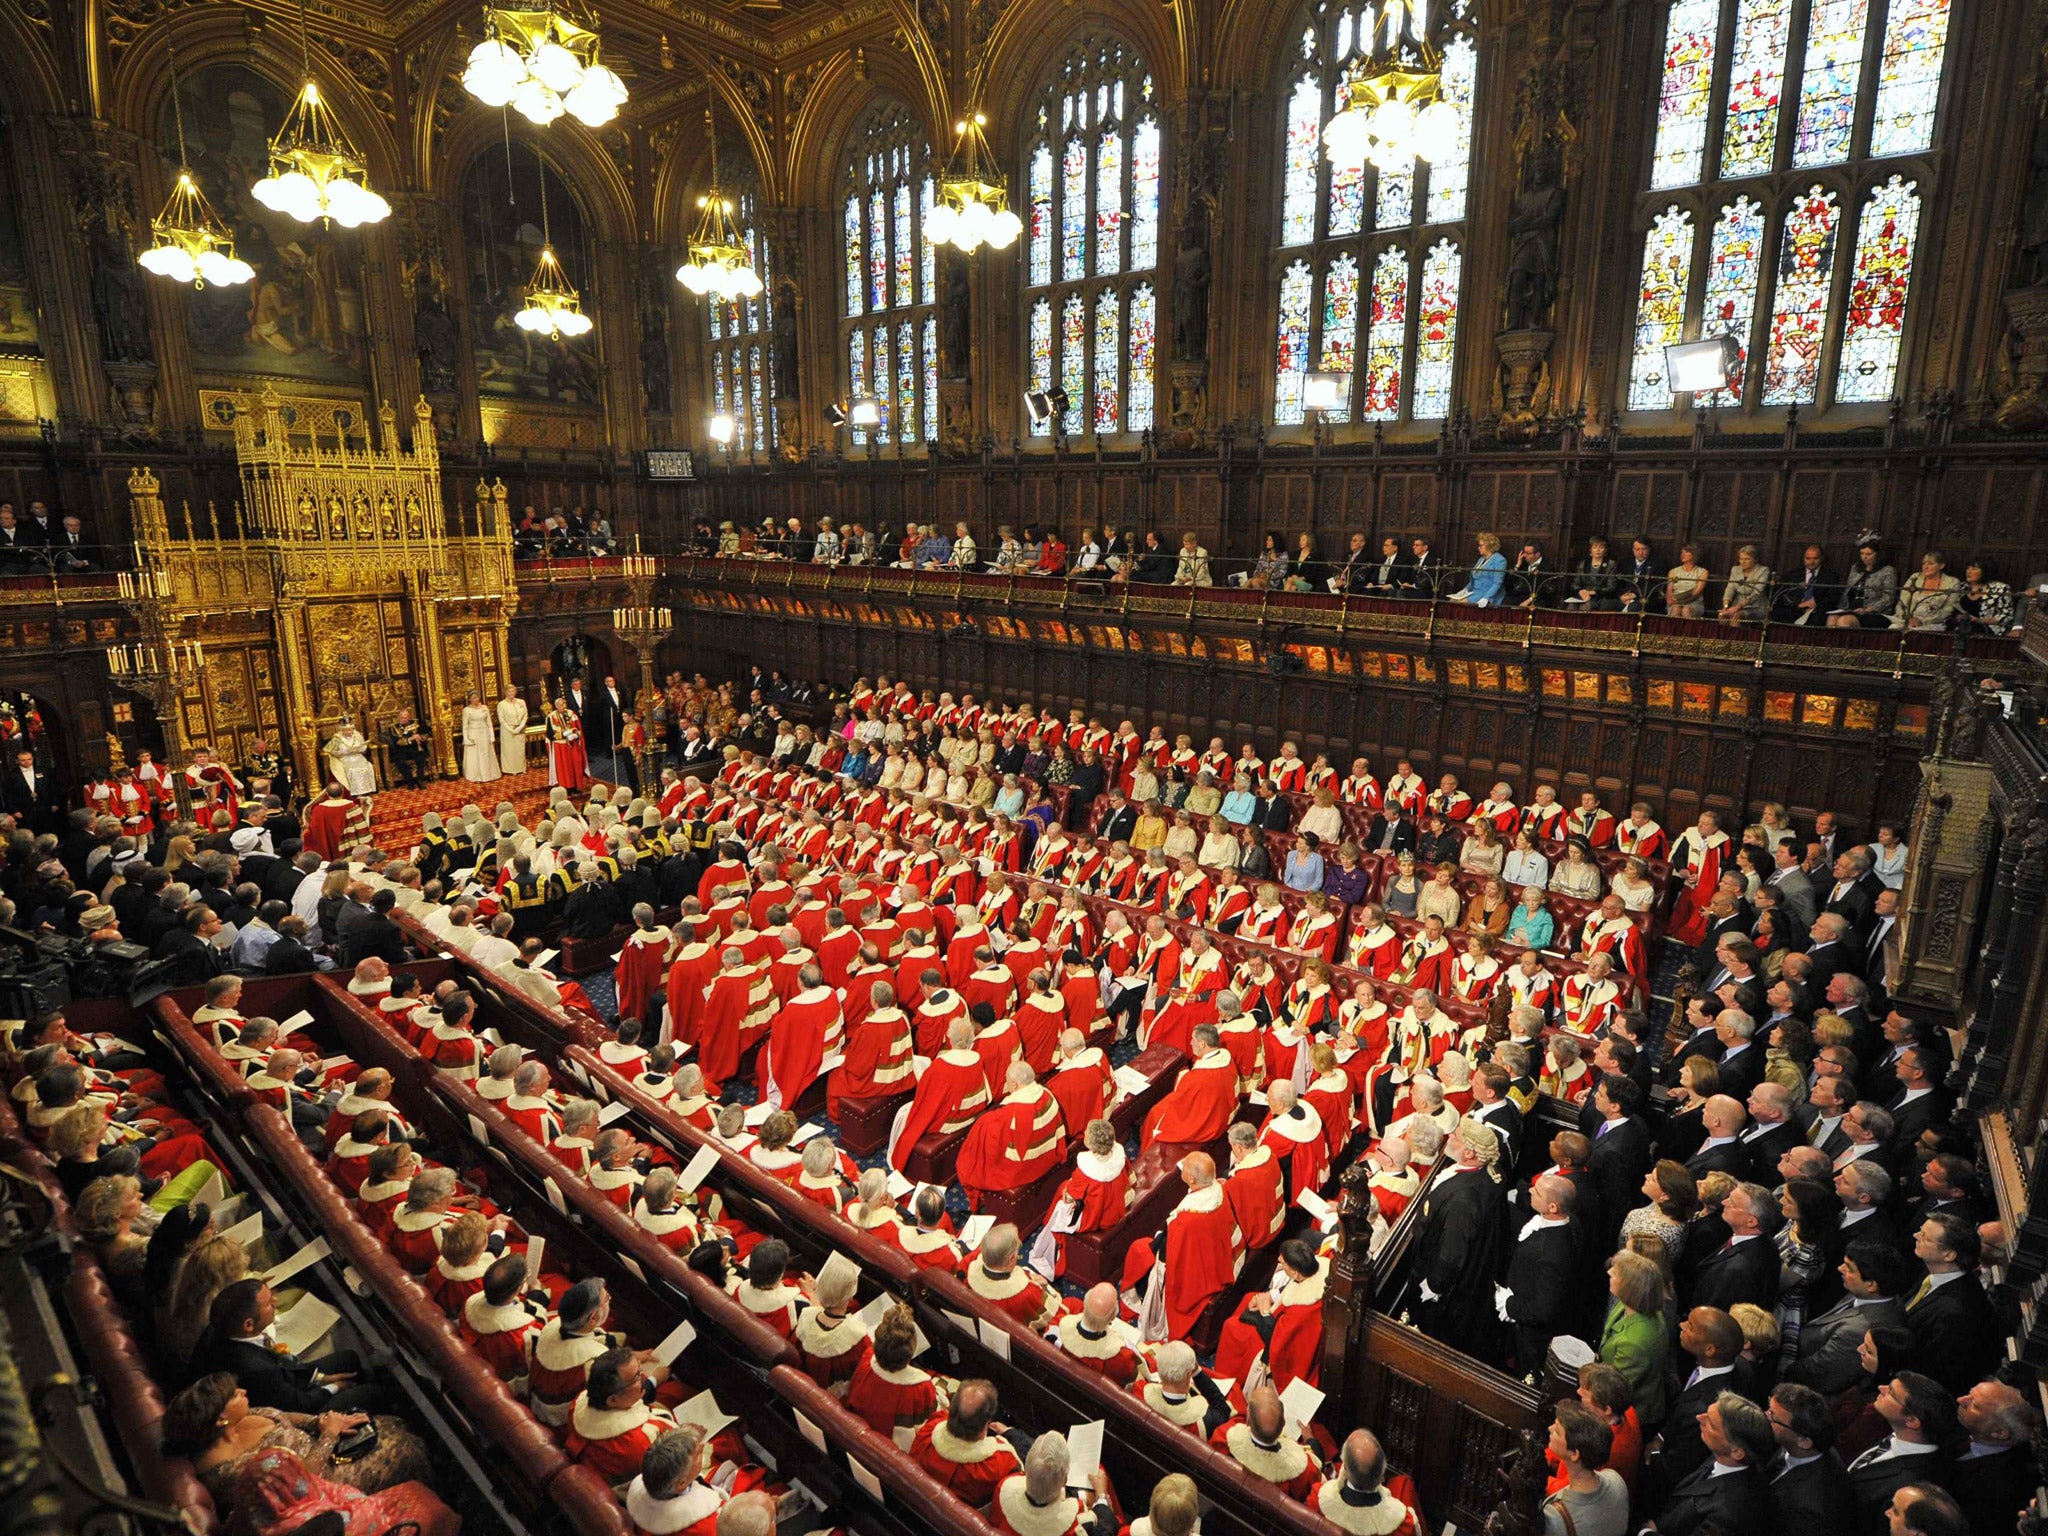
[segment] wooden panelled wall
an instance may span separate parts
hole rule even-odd
[[[1617,813],[1641,797],[1674,829],[1708,806],[1747,824],[1760,802],[1781,799],[1803,818],[1830,808],[1866,832],[1875,818],[1909,816],[1932,723],[1932,677],[1853,676],[1796,665],[1754,666],[1754,640],[1703,644],[1697,667],[1630,656],[1626,642],[1608,652],[1527,650],[1414,638],[1273,634],[1198,619],[1053,617],[1057,609],[975,614],[972,634],[959,631],[960,611],[935,602],[834,600],[705,584],[678,590],[678,656],[714,676],[742,674],[751,663],[844,686],[857,676],[904,678],[914,686],[1038,704],[1190,734],[1201,747],[1212,734],[1255,743],[1268,757],[1284,738],[1343,767],[1364,753],[1383,777],[1405,755],[1427,779],[1449,770],[1481,796],[1498,776],[1525,798],[1538,781],[1555,784],[1568,805],[1589,786]],[[1303,670],[1276,676],[1267,660],[1276,649],[1295,655]]]

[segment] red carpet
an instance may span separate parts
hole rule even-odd
[[[529,829],[537,812],[547,803],[548,775],[544,764],[523,774],[486,783],[473,783],[459,778],[431,781],[423,789],[384,788],[373,799],[371,837],[386,854],[402,859],[418,841],[422,814],[431,811],[445,815],[473,802],[489,817],[501,801],[509,802]]]

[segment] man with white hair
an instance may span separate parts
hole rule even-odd
[[[1028,1061],[1011,1061],[1004,1075],[1005,1098],[977,1118],[960,1149],[955,1176],[966,1191],[971,1209],[979,1209],[985,1196],[1004,1191],[1028,1188],[1055,1170],[1064,1161],[1067,1138],[1059,1101],[1040,1083]]]
[[[1461,1119],[1445,1145],[1451,1164],[1436,1175],[1421,1195],[1422,1220],[1414,1242],[1411,1269],[1418,1282],[1411,1310],[1422,1330],[1463,1350],[1478,1351],[1496,1328],[1493,1286],[1502,1220],[1501,1183],[1496,1166],[1500,1153],[1498,1138],[1490,1128],[1468,1116]]]
[[[551,1145],[561,1130],[556,1103],[549,1092],[550,1074],[546,1065],[538,1060],[525,1060],[517,1066],[513,1075],[514,1091],[504,1100],[503,1111],[528,1137],[543,1147]]]
[[[1042,1434],[1030,1445],[1022,1472],[1003,1479],[987,1512],[991,1525],[1014,1536],[1112,1536],[1117,1524],[1108,1495],[1107,1473],[1098,1465],[1092,1480],[1093,1499],[1088,1504],[1068,1491],[1070,1452],[1065,1436],[1055,1430]]]
[[[1321,1118],[1313,1105],[1302,1099],[1292,1080],[1283,1079],[1273,1082],[1268,1089],[1269,1112],[1260,1131],[1260,1141],[1282,1161],[1291,1198],[1307,1190],[1318,1190],[1326,1175],[1329,1158],[1328,1141]]]
[[[1063,1123],[1069,1138],[1080,1138],[1090,1123],[1105,1116],[1121,1093],[1107,1054],[1101,1048],[1089,1045],[1084,1031],[1070,1027],[1061,1032],[1045,1087],[1059,1101]]]
[[[1021,1235],[1014,1223],[999,1223],[985,1235],[979,1252],[967,1263],[965,1277],[969,1289],[1025,1327],[1040,1332],[1063,1312],[1061,1298],[1034,1273],[1020,1264],[1022,1254]]]
[[[1202,1145],[1221,1137],[1236,1112],[1238,1101],[1238,1066],[1230,1052],[1222,1048],[1218,1026],[1204,1023],[1190,1032],[1196,1058],[1181,1074],[1172,1089],[1147,1116],[1141,1138],[1141,1150],[1158,1143]],[[1219,994],[1219,1012],[1224,998],[1235,1002],[1234,994]]]
[[[1159,1346],[1153,1357],[1153,1379],[1134,1384],[1131,1391],[1147,1408],[1181,1428],[1205,1440],[1232,1416],[1230,1405],[1206,1374],[1200,1371],[1194,1349],[1184,1341],[1170,1341]]]
[[[1224,1191],[1248,1250],[1259,1250],[1278,1237],[1284,1226],[1287,1210],[1285,1152],[1263,1140],[1251,1123],[1238,1121],[1228,1129],[1229,1161]]]
[[[706,1091],[716,1098],[722,1091],[725,1080],[737,1071],[742,1054],[769,1031],[774,1013],[773,985],[767,967],[750,964],[743,949],[729,945],[720,952],[720,969],[708,987],[695,1020],[698,1060],[705,1078]]]
[[[1368,1430],[1357,1429],[1348,1436],[1341,1449],[1341,1473],[1311,1488],[1307,1501],[1309,1509],[1351,1536],[1418,1536],[1423,1527],[1415,1510],[1385,1490],[1386,1458],[1378,1439]]]
[[[1053,1342],[1080,1365],[1099,1374],[1120,1388],[1127,1388],[1147,1374],[1147,1363],[1119,1318],[1119,1299],[1116,1286],[1106,1280],[1088,1289],[1079,1312],[1060,1317]]]
[[[891,1164],[901,1172],[920,1140],[929,1134],[948,1135],[967,1128],[990,1100],[989,1087],[981,1056],[974,1048],[975,1026],[969,1019],[959,1017],[948,1026],[948,1047],[929,1061],[918,1078],[914,1098],[898,1113],[887,1152]]]
[[[1445,1103],[1445,1092],[1442,1082],[1431,1073],[1424,1072],[1409,1083],[1411,1113],[1396,1120],[1388,1128],[1388,1136],[1408,1137],[1416,1122],[1425,1121],[1433,1124],[1447,1136],[1455,1127],[1459,1117],[1457,1111]]]

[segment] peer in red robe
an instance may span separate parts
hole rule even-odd
[[[325,797],[307,809],[302,836],[304,848],[332,861],[367,836],[371,827],[368,808],[348,794],[339,783],[329,784]]]
[[[701,1012],[705,993],[718,974],[719,963],[717,947],[695,937],[693,924],[686,921],[678,925],[676,943],[669,960],[666,981],[666,1014],[662,1039],[656,1043],[694,1044],[698,1036],[698,1017]]]
[[[661,984],[664,974],[664,957],[672,936],[666,927],[655,924],[650,919],[626,940],[615,969],[617,1017],[645,1020],[654,990]]]
[[[698,1063],[703,1074],[705,1093],[717,1097],[725,1080],[737,1070],[743,1052],[770,1027],[774,1009],[772,982],[767,969],[732,960],[733,952],[728,950],[720,972],[707,990],[698,1023]]]
[[[985,1382],[963,1382],[947,1411],[931,1418],[916,1431],[909,1454],[925,1472],[971,1509],[984,1509],[993,1502],[999,1484],[1022,1468],[1018,1456],[1007,1440],[987,1429],[995,1406],[994,1388]]]
[[[1064,1310],[1060,1296],[1036,1274],[1021,1264],[1021,1239],[1016,1227],[1006,1222],[997,1224],[984,1238],[981,1250],[967,1262],[964,1277],[970,1291],[1023,1327],[1036,1331],[1044,1329]]]
[[[1281,1158],[1291,1199],[1306,1190],[1318,1190],[1327,1173],[1329,1155],[1326,1136],[1319,1116],[1313,1107],[1302,1100],[1291,1082],[1275,1083],[1269,1090],[1269,1113],[1260,1131],[1260,1140]]]
[[[1673,904],[1667,935],[1688,945],[1698,945],[1706,934],[1708,902],[1717,886],[1724,863],[1732,857],[1732,845],[1727,834],[1720,830],[1718,817],[1713,811],[1702,811],[1696,827],[1687,829],[1672,845],[1670,857],[1674,874],[1681,874],[1685,883]]]
[[[1272,1286],[1247,1297],[1220,1331],[1214,1366],[1215,1374],[1242,1380],[1260,1354],[1264,1353],[1275,1390],[1283,1391],[1296,1377],[1304,1377],[1313,1385],[1317,1383],[1323,1327],[1323,1298],[1327,1267],[1307,1241],[1296,1238],[1282,1244]]]
[[[889,1142],[888,1157],[891,1165],[901,1171],[920,1140],[928,1134],[948,1135],[966,1128],[989,1102],[990,1094],[982,1060],[972,1046],[972,1025],[963,1020],[953,1023],[949,1047],[931,1059],[919,1078],[912,1101],[900,1111]]]
[[[1216,1180],[1213,1160],[1205,1153],[1195,1152],[1183,1159],[1179,1171],[1189,1190],[1167,1219],[1164,1287],[1167,1337],[1184,1341],[1209,1304],[1235,1281],[1244,1261],[1244,1241],[1222,1186]]]
[[[804,967],[800,977],[801,990],[774,1013],[758,1074],[764,1079],[764,1098],[778,1108],[793,1108],[819,1075],[821,1060],[840,1051],[843,1034],[842,1010],[837,993],[823,983],[821,970],[814,965]]]
[[[1223,1135],[1238,1105],[1238,1066],[1230,1054],[1221,1048],[1214,1026],[1203,1026],[1194,1033],[1194,1043],[1199,1053],[1194,1063],[1183,1071],[1173,1088],[1147,1116],[1141,1137],[1141,1149],[1161,1142],[1180,1144],[1206,1144]]]
[[[1105,1117],[1119,1092],[1108,1056],[1101,1048],[1088,1045],[1081,1031],[1069,1028],[1062,1035],[1053,1069],[1044,1084],[1059,1102],[1067,1137],[1078,1140],[1092,1121]]]
[[[800,1312],[791,1341],[800,1355],[800,1367],[818,1386],[841,1393],[871,1354],[871,1340],[866,1328],[858,1319],[820,1304]]]
[[[1150,1372],[1134,1332],[1128,1330],[1119,1317],[1119,1300],[1116,1286],[1105,1281],[1088,1291],[1080,1311],[1061,1316],[1056,1328],[1055,1344],[1077,1364],[1105,1378],[1118,1388],[1127,1388]]]
[[[832,1069],[827,1084],[827,1113],[836,1121],[840,1118],[843,1099],[886,1099],[912,1090],[915,1085],[912,1026],[903,1011],[892,1004],[871,1011],[866,1018],[846,1031],[843,1042],[844,1061]]]
[[[1075,1170],[1062,1186],[1054,1211],[1065,1213],[1070,1232],[1056,1234],[1055,1275],[1064,1271],[1066,1236],[1113,1227],[1125,1217],[1133,1181],[1128,1158],[1109,1121],[1095,1122],[1103,1128],[1090,1135],[1089,1144],[1075,1158]]]
[[[971,1209],[979,1209],[983,1197],[996,1192],[1030,1187],[1064,1161],[1067,1141],[1059,1100],[1038,1082],[1027,1061],[1012,1063],[1006,1077],[1006,1094],[999,1103],[978,1116],[958,1154],[956,1177],[966,1191]]]
[[[1281,1160],[1272,1147],[1260,1141],[1253,1126],[1241,1122],[1230,1127],[1230,1162],[1223,1188],[1248,1251],[1260,1250],[1279,1237],[1286,1221],[1287,1199]]]
[[[591,1468],[608,1483],[622,1483],[634,1477],[653,1442],[679,1426],[668,1409],[639,1401],[640,1377],[636,1370],[609,1405],[601,1406],[591,1403],[588,1392],[579,1395],[573,1407],[564,1447],[571,1459]]]
[[[1066,1006],[1061,994],[1046,981],[1040,987],[1029,990],[1019,1003],[1014,1014],[1024,1058],[1040,1076],[1051,1071],[1058,1041],[1066,1022]]]

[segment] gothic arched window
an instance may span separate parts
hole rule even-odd
[[[1323,129],[1344,105],[1339,93],[1371,52],[1377,5],[1324,0],[1313,7],[1281,82],[1280,216],[1275,261],[1278,295],[1273,422],[1284,427],[1305,422],[1304,383],[1309,372],[1341,373],[1349,379],[1348,397],[1322,414],[1330,421],[1428,421],[1449,417],[1462,282],[1477,56],[1471,0],[1458,0],[1423,16],[1429,42],[1440,60],[1442,96],[1458,108],[1461,129],[1450,154],[1395,171],[1381,170],[1368,160],[1354,166],[1333,166],[1324,150]]]
[[[881,413],[874,440],[912,445],[938,438],[938,341],[933,310],[937,275],[935,248],[923,239],[923,217],[937,196],[924,128],[906,108],[893,105],[876,110],[852,136],[845,153],[843,183],[844,316],[842,335],[850,399],[873,398]],[[871,429],[852,426],[853,442],[865,445]]]
[[[1665,25],[1648,190],[1639,204],[1645,229],[1625,403],[1631,411],[1669,411],[1683,403],[1668,378],[1664,348],[1679,341],[1732,336],[1737,360],[1726,388],[1698,393],[1696,400],[1738,408],[1875,404],[1891,400],[1896,391],[1907,301],[1924,198],[1929,189],[1949,18],[1949,0],[1672,0]]]
[[[1158,360],[1157,335],[1161,199],[1161,126],[1153,79],[1143,60],[1119,41],[1085,41],[1072,48],[1040,92],[1025,153],[1025,316],[1027,389],[1063,389],[1068,401],[1062,424],[1068,434],[1142,432],[1154,425]],[[1031,425],[1034,435],[1051,435],[1049,419]]]
[[[770,303],[773,290],[766,242],[757,229],[758,190],[748,185],[727,191],[734,204],[734,219],[755,271],[763,282],[763,292],[755,298],[728,302],[706,301],[707,351],[710,362],[709,384],[715,412],[730,412],[734,422],[733,453],[772,450],[775,438],[772,329]]]

